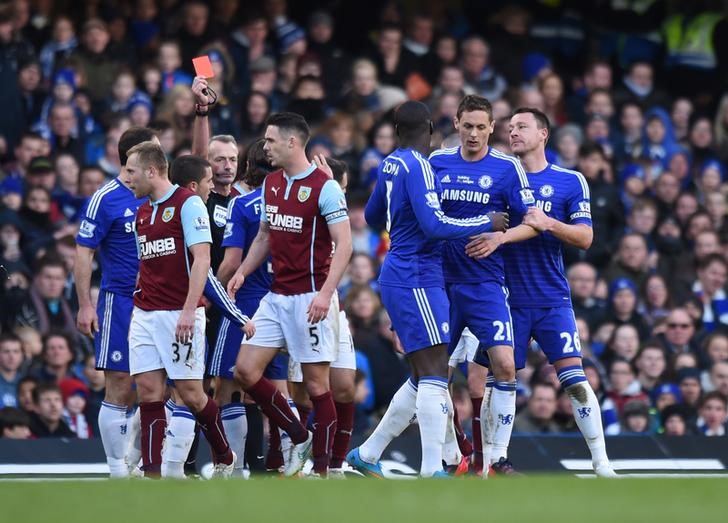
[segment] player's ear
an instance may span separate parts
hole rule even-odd
[[[432,135],[434,131],[434,126],[432,120],[429,120],[429,134]]]
[[[456,116],[454,116],[452,120],[454,129],[457,131],[459,131],[459,118]],[[432,121],[431,124],[432,126]]]

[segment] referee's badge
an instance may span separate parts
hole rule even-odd
[[[172,220],[173,216],[174,218],[175,207],[168,207],[164,209],[162,216],[162,220],[166,223]]]
[[[311,194],[311,187],[301,186],[299,189],[297,197],[299,202],[303,203],[303,202],[307,201]]]

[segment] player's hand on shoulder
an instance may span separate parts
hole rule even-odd
[[[548,230],[550,218],[546,215],[542,209],[534,206],[535,207],[529,207],[527,212],[523,219],[524,224],[532,227],[537,231],[541,232]]]
[[[504,212],[491,212],[487,214],[491,221],[492,227],[493,232],[501,232],[507,230],[509,225],[509,217],[508,213]]]
[[[307,310],[308,318],[308,323],[315,324],[321,321],[326,317],[331,306],[332,295],[323,291],[319,291],[314,297]]]
[[[80,307],[77,319],[77,328],[84,335],[92,337],[99,331],[97,311],[92,305],[87,307]]]
[[[326,157],[322,154],[314,155],[313,160],[315,164],[319,169],[323,171],[332,179],[334,178],[332,169],[326,161]]]
[[[248,340],[252,338],[256,331],[254,323],[249,319],[245,324],[242,329],[245,335],[245,339]]]
[[[466,254],[469,256],[476,259],[480,259],[485,258],[491,254],[503,243],[505,234],[504,232],[494,232],[490,233],[483,233],[470,237],[471,241],[465,246]]]
[[[227,288],[227,292],[229,297],[234,301],[237,291],[240,289],[244,282],[245,278],[241,273],[240,275],[237,271],[231,278],[228,283]]]

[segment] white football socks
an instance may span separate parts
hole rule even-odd
[[[127,477],[129,473],[125,458],[128,442],[128,435],[129,425],[127,417],[127,407],[113,404],[106,402],[102,402],[98,416],[98,422],[100,434],[107,461],[110,471],[110,477],[115,478],[120,478]]]

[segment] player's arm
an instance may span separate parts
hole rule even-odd
[[[567,224],[546,215],[541,208],[532,207],[524,217],[523,223],[532,227],[540,232],[548,231],[563,242],[584,250],[589,248],[593,239],[593,231],[591,226],[583,223],[571,224]]]
[[[580,173],[576,173],[574,177],[570,179],[573,185],[566,200],[568,224],[547,216],[542,209],[530,208],[524,218],[524,223],[532,226],[540,232],[548,231],[560,240],[581,249],[585,250],[589,248],[593,240],[593,233],[591,217],[590,194],[587,182]]]
[[[224,316],[237,326],[243,329],[248,337],[252,336],[254,329],[249,317],[243,314],[242,312],[230,298],[227,294],[223,286],[210,269],[207,276],[207,280],[205,284],[204,295]]]
[[[431,239],[452,239],[468,237],[482,233],[490,232],[495,229],[504,230],[507,225],[504,216],[497,213],[493,215],[493,221],[490,216],[483,215],[465,219],[457,219],[446,216],[440,206],[439,196],[436,191],[434,174],[428,162],[423,162],[420,169],[412,169],[406,176],[406,188],[410,202],[419,224],[426,236]]]
[[[387,195],[386,180],[380,175],[372,193],[369,198],[365,207],[365,219],[368,224],[372,226],[379,226],[386,221],[389,227],[389,217],[387,201]]]
[[[99,330],[97,313],[91,299],[90,288],[92,270],[92,266],[95,250],[81,245],[77,245],[74,266],[74,276],[79,306],[79,310],[77,318],[77,327],[82,334],[89,336],[94,335]]]
[[[224,257],[219,267],[218,266],[217,278],[223,285],[227,285],[233,275],[240,266],[243,259],[243,249],[236,247],[227,247],[225,250]]]
[[[234,273],[241,264],[243,257],[245,242],[246,221],[244,215],[243,208],[238,199],[233,199],[230,204],[227,219],[221,247],[225,248],[224,257],[217,271],[217,277],[225,287]]]
[[[208,147],[210,135],[208,116],[196,116],[193,123],[192,138],[192,154],[207,159],[208,155]],[[196,103],[201,106],[206,106],[205,110],[209,110],[210,97],[202,93],[202,90],[208,88],[207,79],[198,76],[194,78],[191,90],[195,96]]]
[[[245,258],[228,282],[227,287],[227,292],[230,297],[234,297],[236,293],[242,285],[245,278],[259,267],[268,258],[270,251],[269,235],[270,231],[269,224],[261,218],[259,230]]]

